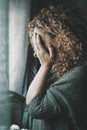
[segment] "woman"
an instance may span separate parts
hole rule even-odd
[[[33,123],[29,124],[29,129],[34,130],[87,130],[86,123],[87,120],[83,119],[86,117],[86,97],[87,75],[87,47],[86,42],[87,40],[86,27],[83,22],[68,9],[62,6],[56,6],[54,7],[52,6],[47,9],[43,9],[29,24],[29,35],[31,42],[33,48],[35,53],[34,54],[39,60],[41,65],[35,77],[29,87],[26,98],[26,103],[29,107],[29,119],[32,118],[32,122]]]

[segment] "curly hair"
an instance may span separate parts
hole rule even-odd
[[[42,29],[50,34],[52,35],[50,36],[55,36],[56,41],[56,45],[54,45],[56,48],[57,56],[55,61],[52,67],[51,71],[50,76],[49,75],[51,81],[55,79],[57,79],[62,76],[65,72],[71,69],[76,66],[82,65],[86,65],[87,63],[87,27],[83,20],[82,19],[71,11],[72,10],[68,9],[61,5],[56,5],[58,6],[50,6],[47,10],[46,8],[42,9],[38,15],[29,23],[29,35],[31,43],[33,44],[32,41],[32,37],[34,29],[34,27],[38,27],[42,28]]]

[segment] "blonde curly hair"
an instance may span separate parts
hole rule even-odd
[[[46,8],[42,9],[38,15],[29,23],[29,37],[32,45],[32,37],[34,29],[34,27],[39,27],[43,29],[45,31],[49,33],[51,37],[55,37],[56,43],[56,45],[54,45],[56,48],[57,56],[55,61],[52,67],[51,72],[49,77],[49,81],[53,81],[52,82],[60,77],[67,71],[71,69],[76,66],[85,65],[87,64],[87,27],[85,23],[69,9],[65,8],[64,6],[58,5],[56,6],[50,6],[47,10]]]

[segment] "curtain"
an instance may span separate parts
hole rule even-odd
[[[27,90],[27,75],[26,71],[28,52],[28,24],[30,16],[30,0],[0,0],[0,130],[8,129],[7,128],[7,126],[12,125],[10,124],[15,123],[21,125],[22,123],[22,119],[24,108],[24,98],[22,97],[25,97]]]
[[[8,106],[4,107],[3,103],[6,98],[8,103],[8,94],[5,93],[8,91],[9,87],[9,63],[8,58],[10,57],[8,56],[9,50],[9,46],[8,44],[9,42],[8,29],[9,31],[8,26],[8,12],[9,8],[8,1],[2,0],[0,0],[0,125],[4,123],[3,122],[8,124],[9,122],[9,111],[10,111]],[[6,116],[5,112],[8,111],[7,115]]]
[[[26,67],[27,60],[28,46],[28,25],[29,19],[30,5],[29,0],[10,0],[9,5],[9,89],[16,92],[21,95],[25,96],[26,95],[27,85],[25,83]]]
[[[4,91],[8,90],[9,84],[9,74],[8,70],[9,72],[8,65],[8,49],[9,51],[8,46],[9,41],[8,30],[8,12],[7,14],[8,10],[8,2],[5,2],[5,0],[0,0],[0,93],[2,93]],[[5,11],[4,9],[5,7]]]

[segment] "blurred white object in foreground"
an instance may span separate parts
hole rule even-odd
[[[27,130],[29,129],[23,128],[20,130]]]
[[[10,130],[21,130],[19,126],[15,124],[14,124],[10,126]]]

